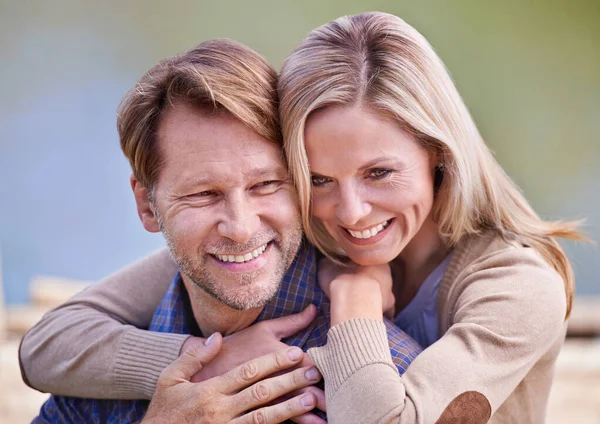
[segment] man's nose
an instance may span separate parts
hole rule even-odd
[[[228,197],[226,204],[226,209],[224,214],[217,226],[217,230],[220,236],[228,238],[240,244],[248,242],[253,235],[258,231],[260,220],[255,206],[247,196],[243,193],[237,193]]]
[[[372,207],[360,189],[351,184],[339,185],[338,192],[338,196],[336,208],[336,214],[341,223],[346,226],[353,226],[370,214]]]

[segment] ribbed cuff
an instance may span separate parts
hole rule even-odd
[[[374,364],[388,364],[396,373],[397,370],[393,363],[389,349],[386,328],[384,323],[378,320],[365,318],[357,318],[348,320],[331,328],[328,333],[328,340],[325,346],[309,349],[308,354],[322,374],[326,384],[330,389],[332,394],[336,392],[343,383],[352,375],[363,367]]]
[[[126,333],[117,352],[115,360],[114,379],[115,389],[119,394],[120,398],[133,399],[138,398],[151,399],[155,389],[160,373],[178,357],[183,344],[190,335],[153,332],[136,329],[132,329]]]

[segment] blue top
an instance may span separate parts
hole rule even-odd
[[[318,310],[317,319],[309,326],[292,337],[282,340],[288,345],[300,347],[304,350],[325,344],[327,331],[329,327],[330,302],[317,284],[317,261],[315,248],[304,241],[293,263],[285,275],[278,293],[265,307],[256,321],[260,321],[298,313],[312,303],[316,305]],[[59,396],[51,396],[41,409],[40,414],[32,423],[129,423],[141,421],[150,402],[146,400],[105,400],[87,399]],[[177,274],[154,315],[149,330],[160,332],[187,334],[202,336],[194,318],[187,292],[181,278]],[[422,350],[411,338],[391,322],[386,320],[388,338],[393,361],[401,375]]]
[[[394,321],[397,326],[401,328],[407,333],[425,349],[440,338],[438,321],[437,298],[439,287],[452,255],[451,252],[434,270],[425,280],[412,300],[402,311],[397,314]]]

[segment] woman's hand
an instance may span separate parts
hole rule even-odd
[[[319,263],[318,278],[319,284],[331,301],[331,327],[352,318],[372,318],[382,320],[384,315],[393,317],[395,300],[392,289],[392,279],[390,267],[386,264],[374,266],[361,266],[353,264],[346,266],[337,265],[325,257]]]

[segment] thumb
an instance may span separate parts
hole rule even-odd
[[[317,308],[312,304],[299,313],[283,317],[262,322],[262,324],[272,331],[275,336],[279,339],[282,339],[293,335],[310,325],[315,318],[317,313]]]
[[[162,372],[160,379],[167,384],[171,385],[185,381],[190,381],[193,375],[199,372],[202,368],[213,360],[220,350],[222,345],[222,337],[220,333],[213,333],[205,342],[199,341],[184,350],[180,356]]]

